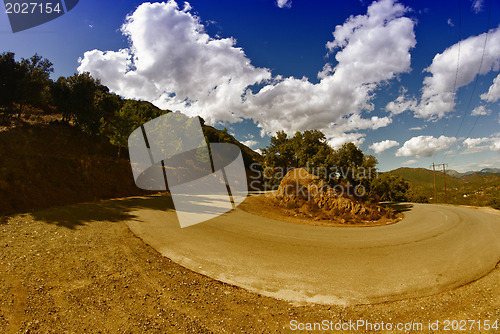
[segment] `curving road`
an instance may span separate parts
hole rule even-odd
[[[163,255],[192,270],[222,281],[265,295],[300,303],[305,302],[332,304],[359,304],[380,302],[429,295],[460,286],[484,276],[492,270],[500,260],[500,214],[459,207],[423,204],[413,204],[401,222],[392,225],[363,228],[323,227],[302,225],[273,220],[252,215],[238,208],[212,220],[183,229],[179,228],[175,212],[165,198],[153,198],[156,208],[165,204],[166,211],[147,208],[136,208],[131,213],[136,217],[126,223],[133,232]]]

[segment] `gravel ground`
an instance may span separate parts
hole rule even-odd
[[[295,332],[300,328],[320,323],[332,333],[500,333],[500,265],[484,278],[454,290],[428,297],[380,304],[351,306],[296,305],[255,294],[234,286],[224,284],[186,269],[163,257],[131,233],[122,220],[131,218],[118,210],[103,210],[99,203],[50,209],[34,213],[0,218],[0,333],[184,333],[272,333]],[[460,330],[445,330],[446,320],[470,321]],[[396,330],[397,323],[413,324],[414,330]],[[498,319],[498,330],[483,328]],[[440,326],[437,330],[429,329],[429,323]],[[358,321],[364,321],[358,329],[352,326]],[[344,323],[344,330],[334,330]]]

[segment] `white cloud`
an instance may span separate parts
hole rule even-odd
[[[481,144],[490,143],[492,138],[488,138],[484,137],[486,138],[468,138],[464,140],[462,144],[466,149],[463,153],[465,154],[481,152],[487,150],[488,148],[489,147]]]
[[[410,159],[412,160],[409,160],[403,163],[403,165],[410,165],[414,164],[418,162],[418,160],[414,159]]]
[[[421,118],[432,119],[442,118],[447,113],[454,110],[455,104],[455,95],[453,91],[457,66],[458,43],[446,49],[443,53],[435,55],[431,65],[425,71],[432,74],[424,79],[421,100],[415,112],[416,116]],[[456,89],[471,83],[478,74],[485,74],[491,71],[498,71],[500,67],[500,27],[489,31],[484,57],[480,71],[479,71],[486,35],[486,33],[476,36],[470,37],[460,42],[460,57]]]
[[[377,154],[381,153],[386,150],[399,145],[400,144],[396,141],[392,140],[385,140],[383,141],[374,143],[370,146],[368,147],[371,149]]]
[[[290,8],[292,3],[292,1],[290,0],[277,0],[276,3],[279,8],[283,8],[285,7]]]
[[[258,142],[254,140],[245,140],[247,141],[242,141],[241,143],[250,148],[251,148],[258,144]]]
[[[263,150],[261,149],[254,149],[255,152],[261,155],[263,154]]]
[[[371,4],[367,14],[349,18],[343,25],[338,25],[333,33],[334,41],[328,42],[327,47],[331,52],[338,51],[335,55],[338,64],[334,67],[328,63],[318,75],[320,82],[314,85],[305,78],[299,79],[291,77],[279,80],[262,88],[259,93],[246,95],[247,117],[253,117],[265,131],[272,132],[283,130],[290,133],[297,130],[304,130],[313,128],[323,130],[328,138],[339,136],[349,130],[365,128],[370,121],[375,128],[389,124],[391,120],[387,117],[376,119],[372,118],[367,120],[360,117],[363,111],[373,111],[372,99],[375,89],[388,80],[393,79],[396,75],[410,70],[410,49],[415,47],[414,22],[403,15],[407,10],[402,4],[395,4],[392,0],[384,0]],[[354,118],[360,122],[355,123],[346,121]],[[363,122],[362,126],[355,125]]]
[[[374,109],[372,101],[378,88],[401,73],[409,72],[411,63],[410,51],[416,44],[414,29],[415,22],[403,15],[410,9],[392,0],[381,0],[370,5],[366,15],[351,17],[342,25],[337,25],[333,33],[334,40],[326,44],[331,55],[335,53],[336,65],[327,64],[319,74],[320,82],[315,85],[306,78],[282,77],[278,75],[273,78],[269,69],[254,67],[241,48],[236,47],[234,38],[211,38],[205,31],[200,18],[190,12],[190,5],[186,2],[182,11],[173,0],[166,3],[143,3],[126,19],[121,32],[130,40],[130,47],[119,51],[104,51],[94,50],[86,52],[80,61],[79,72],[88,71],[115,92],[125,97],[149,100],[160,107],[181,111],[189,116],[200,115],[210,124],[218,121],[237,122],[244,118],[250,118],[257,122],[263,133],[273,133],[281,129],[290,134],[308,129],[318,129],[323,131],[331,143],[337,143],[347,138],[352,138],[358,143],[363,141],[364,134],[347,132],[384,127],[391,123],[391,117],[378,117],[364,118],[362,114]],[[248,87],[261,83],[262,88],[254,94]]]
[[[473,11],[477,14],[478,13],[482,10],[483,6],[483,0],[471,0],[472,3],[471,7]]]
[[[396,100],[389,102],[386,106],[386,110],[390,112],[393,116],[394,115],[400,114],[406,111],[415,111],[417,107],[418,103],[416,99],[414,98],[408,98],[406,95],[407,89],[403,87],[400,93],[400,94]]]
[[[441,136],[438,138],[431,136],[418,136],[412,138],[404,143],[402,147],[397,150],[396,156],[401,156],[406,157],[410,156],[421,157],[429,157],[438,152],[449,148],[457,140],[455,137],[451,137]]]
[[[235,47],[235,40],[231,38],[213,39],[205,31],[198,17],[189,12],[190,6],[186,3],[184,10],[180,10],[176,2],[170,1],[166,3],[143,3],[127,18],[120,31],[130,40],[130,47],[116,52],[111,51],[105,52],[95,50],[86,52],[80,62],[79,72],[88,71],[94,76],[99,78],[113,91],[128,98],[139,98],[149,100],[162,107],[182,111],[191,116],[200,115],[209,123],[219,120],[226,121],[237,121],[231,112],[234,107],[241,104],[241,95],[246,87],[270,78],[270,70],[254,67],[241,48]]]
[[[481,99],[487,102],[495,102],[499,100],[500,98],[500,74],[493,80],[493,84],[489,87],[488,92],[481,95]]]
[[[454,25],[450,17],[447,21],[447,23],[449,26],[454,27]]]
[[[493,138],[491,143],[490,148],[492,151],[496,151],[496,152],[500,153],[500,137],[496,137],[498,138]]]
[[[500,167],[500,155],[498,155],[491,158],[484,160],[483,159],[475,161],[471,163],[468,163],[464,165],[453,166],[453,170],[454,169],[460,172],[472,171],[476,171],[480,170],[484,168],[498,168],[499,165]]]
[[[192,7],[188,2],[184,2],[184,6],[183,11],[186,12],[190,11],[192,8]]]
[[[391,0],[383,0],[373,3],[368,7],[367,14],[351,17],[342,25],[337,25],[333,34],[334,40],[326,44],[330,52],[341,49],[335,56],[339,64],[334,70],[336,75],[348,81],[362,84],[371,83],[392,79],[398,73],[409,71],[411,58],[409,50],[415,46],[416,42],[413,29],[414,23],[411,19],[403,16],[409,9]]]
[[[365,139],[363,134],[357,133],[343,133],[331,138],[327,141],[330,146],[334,149],[338,149],[342,147],[342,145],[351,142],[355,144],[355,145],[359,147],[360,145],[364,143]]]
[[[467,154],[481,152],[490,150],[495,151],[500,153],[500,137],[484,137],[480,138],[466,138],[463,142],[463,146],[467,149],[462,153]]]
[[[419,127],[414,127],[408,129],[411,131],[415,131],[422,130],[427,126],[421,126]]]
[[[475,108],[471,111],[471,116],[488,115],[490,114],[490,110],[486,109],[484,105],[482,105]]]

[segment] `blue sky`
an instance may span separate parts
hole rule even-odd
[[[239,139],[255,149],[266,147],[274,131],[284,130],[291,134],[298,130],[321,129],[333,147],[352,140],[365,151],[376,156],[382,171],[404,166],[428,168],[432,162],[449,164],[449,168],[461,171],[500,166],[500,3],[493,0],[419,1],[301,1],[297,0],[205,1],[146,3],[139,1],[81,1],[72,11],[46,24],[18,33],[12,33],[5,13],[0,14],[1,51],[15,51],[17,59],[38,53],[55,63],[54,79],[86,70],[123,97],[148,100],[161,107],[201,116],[218,127],[226,127]]]

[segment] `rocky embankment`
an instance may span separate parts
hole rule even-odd
[[[396,217],[394,211],[372,203],[365,203],[362,198],[357,198],[353,196],[348,196],[347,185],[342,184],[337,187],[331,188],[327,183],[316,176],[309,173],[304,168],[298,168],[288,172],[280,183],[275,199],[285,208],[318,220],[332,220],[338,223],[360,223],[370,221],[377,221],[381,219],[392,219]]]

